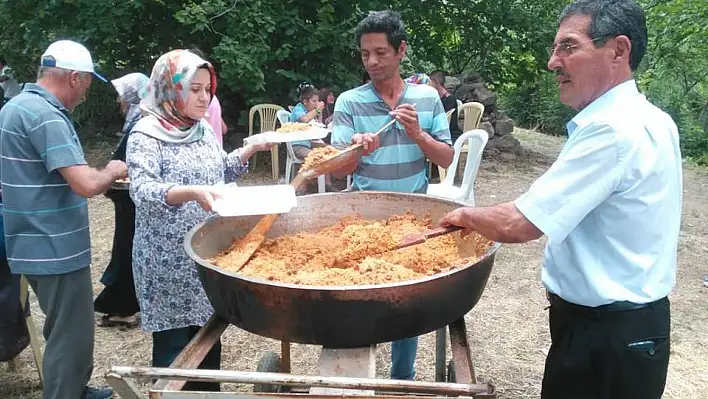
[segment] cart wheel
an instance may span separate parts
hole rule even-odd
[[[453,360],[450,360],[448,364],[447,377],[447,382],[452,383],[457,383],[456,378],[454,364]]]
[[[281,356],[273,352],[266,352],[260,359],[256,369],[257,372],[281,372]],[[254,384],[253,388],[253,392],[274,393],[278,393],[282,392],[284,387],[278,385],[258,384]]]

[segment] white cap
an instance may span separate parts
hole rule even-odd
[[[92,58],[90,52],[82,45],[76,42],[68,40],[60,40],[51,44],[44,53],[41,58],[40,66],[54,67],[68,70],[93,73],[92,74],[103,82],[108,82],[104,77],[95,72]]]

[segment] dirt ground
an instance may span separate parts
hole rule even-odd
[[[491,381],[496,385],[500,398],[539,398],[544,361],[550,342],[547,324],[546,302],[540,279],[540,265],[545,239],[522,245],[504,245],[497,254],[494,269],[479,304],[466,316],[478,377],[483,382]],[[708,170],[686,165],[684,169],[684,203],[676,287],[670,297],[672,304],[672,342],[670,366],[665,398],[708,398],[708,290],[701,282],[708,273],[706,262],[708,255]],[[529,152],[526,156],[502,160],[484,160],[476,183],[476,202],[481,206],[514,199],[548,168],[562,146],[565,139],[517,129],[515,133]],[[151,336],[136,329],[126,331],[98,327],[96,335],[95,364],[92,385],[105,385],[104,375],[111,366],[150,366]],[[223,336],[222,369],[253,371],[260,357],[265,351],[279,351],[279,342],[250,334],[231,326]],[[94,291],[98,293],[102,287],[98,279],[109,261],[113,229],[113,204],[102,195],[90,201],[93,254]],[[41,398],[39,379],[30,353],[27,349],[21,356],[22,367],[18,373],[10,373],[0,366],[0,398]],[[417,380],[434,381],[434,334],[428,334],[420,339],[417,363]],[[293,373],[309,374],[315,370],[318,347],[293,345]],[[376,371],[379,377],[387,377],[390,365],[390,345],[379,345]],[[92,165],[102,165],[111,147],[110,143],[93,145],[88,150]],[[245,181],[250,184],[268,181],[269,165],[251,173]],[[34,320],[40,330],[44,319],[32,297]],[[224,385],[223,390],[249,391],[251,387]],[[141,387],[146,390],[148,386],[142,382]]]

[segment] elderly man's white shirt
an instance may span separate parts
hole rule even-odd
[[[669,116],[646,100],[638,91],[633,79],[611,89],[580,112],[567,125],[569,138],[557,160],[548,171],[533,184],[529,191],[515,201],[517,208],[548,237],[542,272],[543,283],[549,291],[572,303],[593,307],[617,301],[644,303],[655,301],[669,294],[675,282],[682,199],[682,166],[677,127]]]

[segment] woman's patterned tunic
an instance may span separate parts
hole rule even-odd
[[[214,311],[202,287],[195,264],[183,249],[183,240],[189,230],[213,215],[202,209],[197,202],[191,201],[178,206],[170,206],[165,203],[165,197],[168,190],[175,185],[212,185],[223,182],[229,183],[247,171],[247,165],[242,164],[237,151],[227,155],[220,147],[214,134],[207,128],[201,140],[188,144],[175,144],[163,142],[135,131],[129,136],[127,162],[130,180],[130,194],[136,206],[136,222],[133,251],[133,267],[135,284],[141,310],[142,327],[145,331],[154,332],[190,326],[203,326]]]

